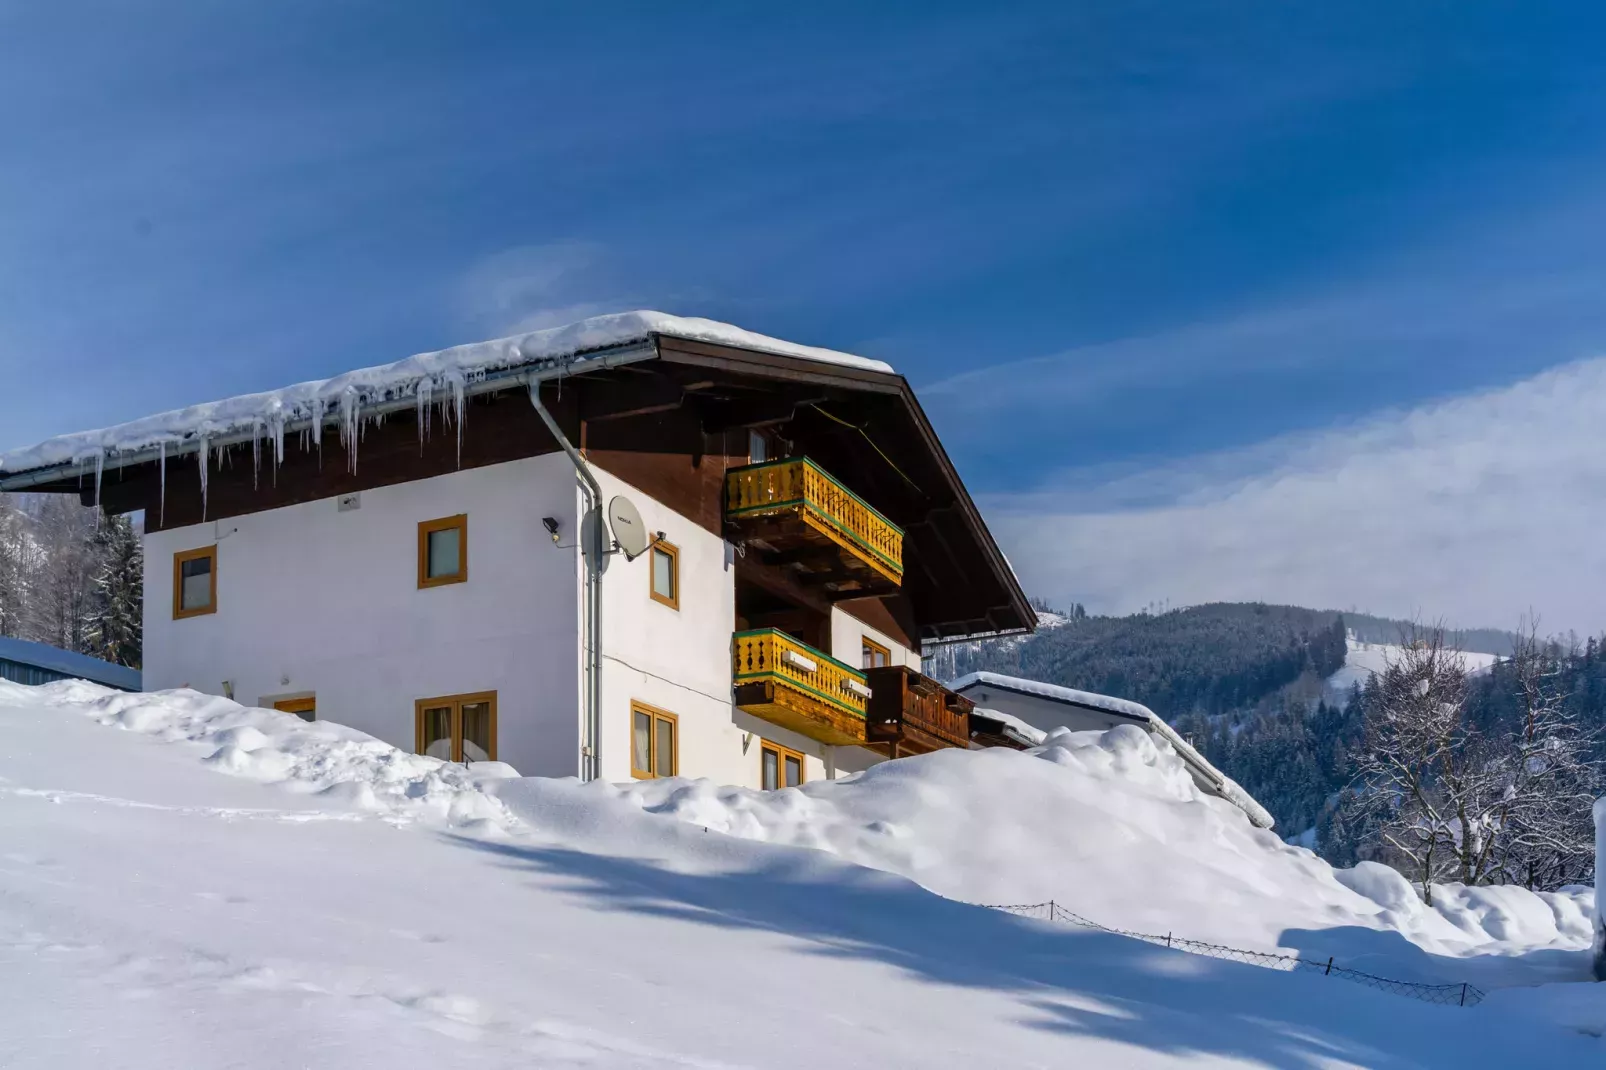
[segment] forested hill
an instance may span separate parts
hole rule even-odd
[[[1337,612],[1255,603],[1216,603],[1156,614],[1110,617],[1087,616],[1078,610],[1066,615],[1049,615],[1042,630],[1030,638],[965,644],[938,650],[930,666],[935,675],[947,678],[982,669],[1027,677],[1139,701],[1171,720],[1186,713],[1220,714],[1251,707],[1304,676],[1327,677],[1343,666],[1346,652],[1344,619]]]
[[[1348,631],[1361,643],[1398,643],[1409,627],[1406,623],[1368,615],[1253,603],[1216,603],[1161,613],[1114,617],[1089,616],[1076,606],[1068,614],[1044,610],[1039,631],[1033,636],[959,644],[933,651],[927,671],[945,680],[975,670],[991,670],[1135,700],[1155,710],[1272,813],[1283,836],[1316,830],[1314,846],[1333,862],[1353,863],[1356,844],[1331,828],[1334,801],[1353,778],[1364,717],[1357,691],[1334,693],[1327,680],[1346,663]],[[1592,641],[1573,655],[1558,654],[1558,672],[1569,680],[1566,690],[1589,724],[1606,724],[1606,646]],[[1510,655],[1514,635],[1483,628],[1456,637],[1463,650]],[[1498,673],[1481,677],[1472,699],[1481,717],[1499,720],[1503,685]]]

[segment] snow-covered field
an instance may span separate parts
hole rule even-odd
[[[767,795],[682,780],[621,786],[517,778],[505,765],[459,767],[404,753],[354,731],[186,692],[128,696],[81,684],[0,685],[0,1067],[25,1067],[886,1066],[1587,1066],[1606,1058],[1606,987],[1571,982],[1498,990],[1476,1009],[1431,1006],[1344,982],[1200,958],[1105,934],[1017,918],[951,901],[1027,902],[1050,898],[1104,923],[1252,946],[1296,948],[1388,976],[1467,980],[1482,987],[1580,979],[1588,972],[1583,896],[1443,889],[1452,905],[1430,912],[1381,871],[1338,873],[1194,790],[1174,757],[1136,730],[1056,736],[1040,753],[950,752],[883,765],[860,777]]]
[[[1328,687],[1342,696],[1347,694],[1353,685],[1358,684],[1363,687],[1372,675],[1381,674],[1391,660],[1397,661],[1404,649],[1396,644],[1364,643],[1351,638],[1347,642],[1345,665],[1327,679]],[[1463,652],[1462,657],[1468,671],[1475,673],[1487,670],[1497,658],[1494,654],[1475,652]]]

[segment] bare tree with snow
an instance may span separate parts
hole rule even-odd
[[[1360,804],[1368,814],[1372,832],[1387,856],[1420,885],[1424,899],[1430,903],[1433,883],[1456,877],[1475,884],[1489,865],[1490,845],[1485,837],[1487,811],[1497,796],[1487,743],[1465,717],[1467,670],[1459,651],[1447,640],[1443,627],[1413,628],[1402,643],[1401,653],[1386,664],[1366,712],[1365,739],[1357,776]]]
[[[1594,847],[1591,814],[1592,802],[1602,786],[1602,765],[1593,755],[1596,732],[1585,728],[1561,685],[1566,649],[1540,638],[1536,620],[1530,618],[1520,630],[1506,674],[1512,680],[1521,716],[1500,750],[1507,777],[1507,798],[1498,829],[1503,866],[1507,881],[1533,887],[1553,887],[1583,879],[1590,869]]]
[[[22,637],[26,629],[31,582],[39,565],[38,547],[30,532],[30,522],[21,510],[0,497],[0,637]]]
[[[1508,673],[1517,689],[1522,718],[1510,729],[1483,730],[1469,714],[1466,664],[1441,627],[1416,628],[1405,638],[1400,655],[1387,663],[1365,711],[1365,743],[1360,759],[1356,793],[1377,847],[1420,886],[1425,900],[1431,904],[1433,883],[1452,879],[1468,885],[1510,882],[1550,887],[1588,872],[1592,847],[1589,806],[1601,780],[1600,763],[1590,756],[1591,735],[1583,730],[1557,685],[1562,653],[1554,644],[1543,642],[1531,623],[1518,643]]]

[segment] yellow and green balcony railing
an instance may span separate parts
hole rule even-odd
[[[769,628],[738,632],[733,637],[733,678],[738,705],[744,710],[826,743],[856,743],[865,740],[865,716],[870,693],[865,674],[803,643],[779,629]]]
[[[805,457],[757,463],[728,470],[726,488],[726,516],[732,520],[794,515],[803,523],[852,554],[892,584],[902,584],[904,531],[844,486],[812,460]]]

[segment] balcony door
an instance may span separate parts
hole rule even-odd
[[[417,700],[415,707],[417,753],[455,762],[496,761],[496,691]]]

